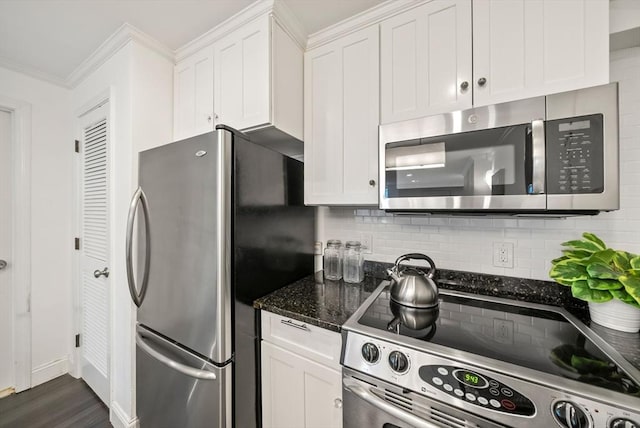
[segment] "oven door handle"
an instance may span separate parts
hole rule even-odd
[[[441,427],[425,420],[408,412],[404,411],[373,394],[367,387],[363,387],[361,383],[351,378],[343,378],[343,385],[347,390],[371,405],[400,420],[417,428],[441,428]]]

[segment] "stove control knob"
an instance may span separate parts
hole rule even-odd
[[[394,351],[389,354],[388,361],[390,366],[392,370],[398,373],[403,373],[407,371],[409,367],[409,363],[406,355],[398,351]]]
[[[555,419],[562,427],[571,428],[591,428],[590,418],[586,412],[572,402],[566,401],[558,401],[553,406],[553,415]]]
[[[640,428],[640,425],[639,425],[632,421],[627,419],[621,418],[617,418],[612,421],[610,425],[610,428]]]
[[[368,342],[362,346],[361,353],[365,361],[371,364],[378,362],[380,356],[380,352],[378,347],[374,343]]]

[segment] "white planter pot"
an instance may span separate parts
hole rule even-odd
[[[640,328],[640,309],[627,304],[615,299],[604,303],[589,303],[590,316],[592,321],[600,325],[623,332],[637,333]]]

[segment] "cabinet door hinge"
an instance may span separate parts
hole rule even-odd
[[[80,248],[80,238],[74,238],[74,246],[75,250],[79,250]]]
[[[79,140],[74,140],[74,147],[75,153],[79,153],[79,147],[80,143]]]
[[[80,347],[80,334],[76,334],[75,337],[75,346],[76,348]]]

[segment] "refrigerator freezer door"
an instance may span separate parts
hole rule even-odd
[[[217,363],[224,363],[232,357],[231,334],[231,281],[230,277],[232,134],[224,129],[146,151],[140,154],[139,181],[148,201],[149,233],[148,239],[139,239],[139,266],[143,265],[147,254],[143,242],[149,242],[150,250],[148,285],[145,298],[138,310],[138,322]],[[144,235],[144,229],[139,225],[140,233]]]
[[[137,346],[136,369],[137,387],[137,413],[141,428],[167,428],[172,427],[195,428],[208,426],[226,428],[232,428],[231,388],[233,364],[229,363],[222,367],[218,367],[139,326],[136,337]]]

